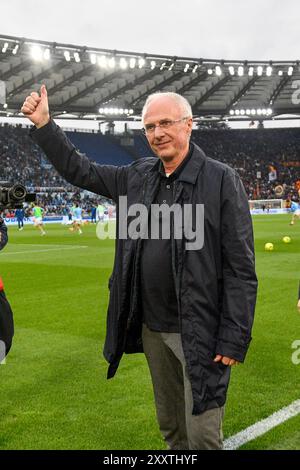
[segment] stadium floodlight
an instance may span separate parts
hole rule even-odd
[[[243,109],[241,109],[240,112],[241,115],[245,115],[245,110]]]
[[[124,109],[123,108],[119,108],[121,109],[118,109],[118,113],[122,115],[124,113]]]
[[[131,108],[129,111],[129,114],[133,114],[134,112],[133,108],[132,110]]]
[[[246,109],[246,115],[250,115],[251,114],[251,110],[250,109]]]
[[[186,73],[189,69],[190,65],[188,63],[185,65],[184,72]]]
[[[218,64],[215,68],[215,72],[217,76],[221,76],[222,74],[222,70],[220,66]]]
[[[127,108],[125,109],[124,110],[124,114],[129,114],[129,110]]]
[[[293,68],[291,65],[288,69],[288,74],[290,77],[293,73]]]
[[[76,52],[78,51],[74,52],[74,58],[76,63],[79,63],[80,61],[80,56],[78,52]]]
[[[240,111],[239,110],[235,110],[235,115],[239,115],[240,113]]]
[[[16,55],[18,51],[19,48],[19,44],[16,44],[12,52],[13,55]]]
[[[101,55],[103,56],[98,57],[98,65],[102,68],[107,68],[107,57],[105,55]]]
[[[235,74],[234,67],[233,66],[229,66],[228,68],[230,75],[234,75]]]
[[[198,64],[195,64],[192,70],[192,73],[196,73],[197,70],[199,66]]]
[[[213,71],[210,67],[207,71],[208,74],[211,75],[213,74]]]
[[[131,59],[130,57],[129,65],[131,69],[135,68],[136,64],[136,58],[132,57]]]
[[[143,68],[145,66],[146,62],[144,58],[139,58],[138,63],[139,68]]]
[[[268,66],[266,70],[266,74],[267,76],[271,76],[272,74],[272,70],[273,70],[272,66]]]
[[[43,56],[43,52],[40,46],[36,45],[33,45],[31,49],[31,55],[34,60],[38,61],[42,60]]]
[[[2,49],[2,53],[6,53],[6,52],[8,48],[8,44],[9,46],[8,42],[5,42],[3,48]]]
[[[263,71],[263,67],[262,66],[258,66],[257,69],[257,75],[260,76],[262,75]]]
[[[235,114],[234,110],[230,110],[230,115],[234,115]]]
[[[7,103],[4,103],[3,106],[4,109],[7,109],[8,105]]]
[[[105,107],[103,111],[104,111],[105,114],[108,114],[109,108]]]
[[[113,69],[113,67],[114,69],[116,64],[115,57],[111,57],[110,59],[109,57],[108,64],[109,68]]]
[[[238,76],[243,76],[244,74],[244,67],[243,66],[239,66],[238,69]]]
[[[156,61],[152,60],[150,63],[151,69],[152,71],[156,66]]]
[[[251,115],[256,115],[256,110],[255,109],[251,109]]]
[[[267,114],[267,110],[263,108],[261,111],[262,115],[266,115]]]
[[[278,71],[278,76],[282,76],[283,75],[283,71],[281,70]]]
[[[268,108],[267,111],[267,115],[271,115],[273,112],[274,111],[270,108]]]
[[[248,70],[248,76],[253,76],[254,72],[254,67],[252,66],[250,66]]]
[[[90,61],[94,66],[97,62],[97,58],[96,54],[92,53],[90,55]]]
[[[104,109],[103,108],[99,108],[99,113],[102,114],[104,113]]]
[[[123,57],[121,57],[119,63],[120,68],[124,70],[126,70],[128,66],[127,60]]]
[[[66,50],[65,52],[64,50],[64,56],[66,61],[69,62],[70,62],[71,58],[70,56],[70,52]]]
[[[257,111],[257,115],[261,115],[262,113],[262,109],[257,109],[256,113]]]
[[[47,48],[44,50],[44,54],[43,55],[45,60],[50,60],[50,50],[51,49]]]

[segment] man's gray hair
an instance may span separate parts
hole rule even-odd
[[[192,109],[190,103],[181,95],[174,92],[159,92],[149,95],[143,107],[142,112],[142,119],[143,121],[146,110],[149,104],[154,100],[161,97],[166,97],[172,99],[175,103],[179,105],[182,111],[183,115],[183,117],[192,117]]]

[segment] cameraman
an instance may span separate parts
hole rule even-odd
[[[13,316],[12,311],[4,293],[4,289],[3,282],[0,276],[0,363],[5,357],[8,353],[11,347],[12,343],[13,333],[14,335]],[[8,241],[7,228],[1,216],[0,218],[0,251],[4,248]]]

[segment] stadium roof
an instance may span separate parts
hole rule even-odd
[[[191,103],[195,119],[209,118],[216,119],[269,119],[281,115],[300,115],[300,71],[299,60],[292,61],[269,61],[223,60],[169,56],[145,53],[91,48],[84,46],[57,43],[0,35],[0,116],[18,116],[25,97],[33,90],[38,91],[43,82],[47,86],[52,116],[106,120],[139,120],[144,101],[149,94],[159,91],[173,91],[184,95]]]

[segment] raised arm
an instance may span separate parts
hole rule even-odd
[[[50,117],[48,99],[46,87],[43,84],[39,94],[33,91],[25,100],[21,109],[23,113],[36,126],[31,131],[31,136],[36,143],[40,146],[56,169],[67,181],[76,186],[96,193],[117,201],[118,194],[126,194],[127,180],[127,166],[119,167],[111,165],[101,165],[91,162],[87,157],[76,150],[74,146],[63,131]]]

